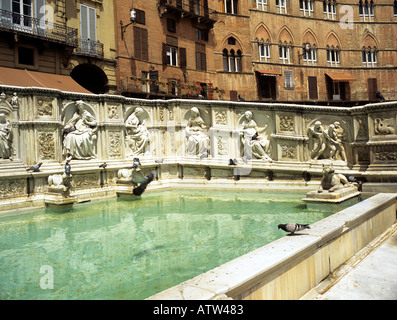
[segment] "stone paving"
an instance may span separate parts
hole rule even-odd
[[[313,299],[328,300],[397,300],[397,225],[395,224],[391,230],[392,234],[387,237],[387,239],[374,249],[358,263],[354,266],[324,293],[317,296]]]

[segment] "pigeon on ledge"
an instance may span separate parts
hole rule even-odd
[[[307,224],[306,224],[288,223],[286,224],[280,224],[278,225],[278,229],[281,229],[285,231],[286,232],[290,232],[290,234],[294,234],[295,232],[300,231],[306,229],[310,229],[309,225]]]
[[[26,170],[28,171],[39,172],[40,170],[40,168],[42,164],[42,162],[41,162],[33,166],[31,166],[31,167]]]
[[[65,174],[68,176],[70,176],[71,172],[71,166],[69,162],[70,161],[66,161],[64,169],[65,169]]]
[[[99,165],[99,167],[105,169],[107,167],[107,163],[105,161],[103,164]]]

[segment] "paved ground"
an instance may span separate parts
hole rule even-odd
[[[397,300],[397,229],[395,224],[393,233],[383,242],[372,251],[361,261],[357,264],[353,263],[353,267],[343,276],[328,290],[323,295],[319,295],[314,299],[341,300]]]

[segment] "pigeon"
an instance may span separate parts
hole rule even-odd
[[[65,173],[68,177],[70,175],[71,171],[71,166],[69,162],[70,161],[66,161],[65,166]]]
[[[238,95],[238,97],[239,101],[243,102],[247,101],[240,95]]]
[[[145,177],[145,180],[147,181],[142,182],[139,186],[133,189],[133,193],[135,196],[139,196],[145,191],[147,186],[154,178],[154,172],[151,173]]]
[[[141,165],[139,158],[134,158],[133,160],[133,164],[132,168],[136,168]]]
[[[31,166],[31,167],[26,170],[28,171],[39,172],[40,170],[40,168],[42,164],[42,162],[41,162],[33,166]]]
[[[238,163],[236,159],[229,159],[229,165],[237,165],[237,163]]]
[[[99,167],[105,169],[107,167],[107,163],[105,161],[103,164],[99,165]]]
[[[159,159],[154,161],[156,162],[154,163],[159,163],[160,164],[164,162],[164,159]]]
[[[201,159],[199,160],[205,159],[203,158],[208,158],[208,154],[206,150],[204,153],[200,154],[199,158]]]
[[[377,91],[376,94],[376,99],[377,97],[378,101],[383,102],[385,101],[385,99],[381,93],[379,92],[381,91]]]
[[[348,182],[353,183],[357,183],[359,182],[354,176],[346,174],[345,177],[347,178]]]
[[[280,228],[286,232],[290,232],[290,234],[294,234],[296,231],[300,231],[306,229],[310,229],[309,225],[307,224],[306,224],[288,223],[286,224],[280,224],[278,225],[278,229],[280,229]]]

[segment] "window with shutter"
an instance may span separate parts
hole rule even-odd
[[[186,48],[179,48],[180,62],[179,66],[182,68],[186,68],[187,66],[187,65]]]
[[[206,59],[205,46],[204,44],[196,43],[196,69],[199,70],[206,71]]]
[[[318,77],[309,76],[308,78],[309,94],[309,98],[310,100],[314,100],[318,99],[317,79],[317,78]]]
[[[134,27],[134,55],[136,59],[139,59],[147,61],[148,59],[148,34],[147,30],[142,28],[136,27]]]
[[[136,23],[145,25],[146,24],[145,11],[137,9],[134,9],[136,13]]]
[[[377,87],[377,79],[375,78],[368,78],[368,91],[369,99],[370,101],[374,101],[378,99],[376,97]]]
[[[97,53],[97,46],[96,23],[96,9],[94,8],[82,5],[80,7],[80,21],[81,43],[81,48],[82,52],[90,53],[95,54]]]

